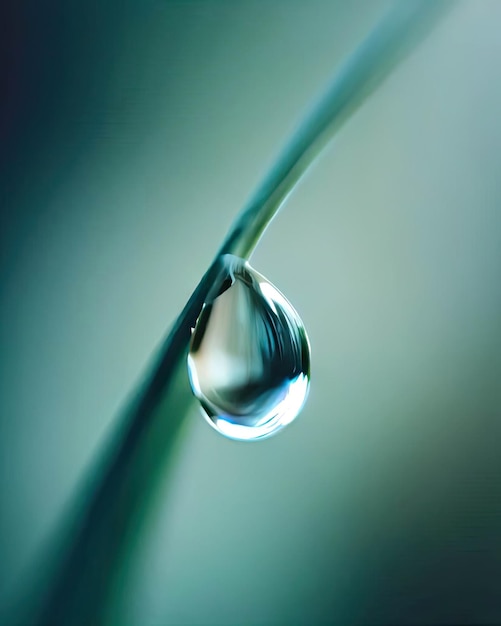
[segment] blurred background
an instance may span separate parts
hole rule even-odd
[[[207,426],[194,407],[173,468],[161,484],[156,507],[120,580],[108,624],[313,624],[318,623],[465,624],[501,622],[501,180],[499,162],[501,146],[501,2],[469,0],[456,7],[343,128],[273,222],[253,258],[253,265],[289,297],[306,324],[312,345],[312,380],[309,400],[300,418],[276,438],[253,444],[228,441]],[[2,3],[3,76],[1,129],[0,476],[0,606],[7,607],[22,591],[73,498],[118,424],[117,417],[151,357],[210,262],[232,220],[333,72],[389,6],[388,2],[313,0],[88,2],[23,0]]]

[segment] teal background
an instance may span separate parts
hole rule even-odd
[[[119,576],[117,599],[109,624],[389,623],[400,624],[501,622],[501,464],[499,451],[501,406],[501,180],[499,173],[501,89],[501,5],[494,0],[462,2],[345,126],[273,222],[253,258],[253,264],[287,295],[306,323],[312,346],[312,387],[302,416],[278,437],[253,445],[227,441],[213,432],[193,410],[176,465],[160,487],[159,504],[138,542],[139,548]],[[4,4],[6,89],[3,101],[0,344],[0,605],[7,606],[34,572],[43,577],[43,555],[75,493],[117,424],[117,416],[159,342],[201,277],[230,223],[337,65],[356,45],[389,4],[385,2],[327,2],[245,1],[81,3],[57,1]]]

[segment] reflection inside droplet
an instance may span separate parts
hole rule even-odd
[[[305,402],[309,385],[310,355],[308,339],[302,322],[294,308],[275,287],[240,258],[227,254],[223,259],[223,268],[207,298],[193,332],[188,359],[188,370],[193,392],[200,401],[203,413],[211,425],[222,434],[233,439],[252,440],[272,435],[295,419]]]

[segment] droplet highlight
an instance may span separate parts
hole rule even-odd
[[[221,434],[233,439],[249,441],[268,437],[276,433],[295,419],[305,403],[310,381],[310,348],[304,325],[297,312],[277,288],[242,259],[232,255],[224,255],[222,269],[207,297],[192,334],[188,359],[188,372],[193,392],[200,402],[204,418]]]

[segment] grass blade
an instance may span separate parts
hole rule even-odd
[[[116,573],[122,568],[131,546],[137,539],[142,521],[159,480],[168,470],[167,463],[172,463],[185,416],[192,403],[192,396],[187,383],[185,360],[191,332],[219,267],[221,254],[229,253],[248,258],[268,225],[302,175],[328,140],[382,82],[405,55],[416,45],[449,2],[411,1],[398,3],[340,69],[327,92],[296,133],[248,204],[237,218],[209,268],[169,333],[150,372],[118,423],[116,436],[104,453],[104,461],[88,484],[78,519],[68,537],[34,622],[42,624],[106,624],[107,609],[113,597]]]

